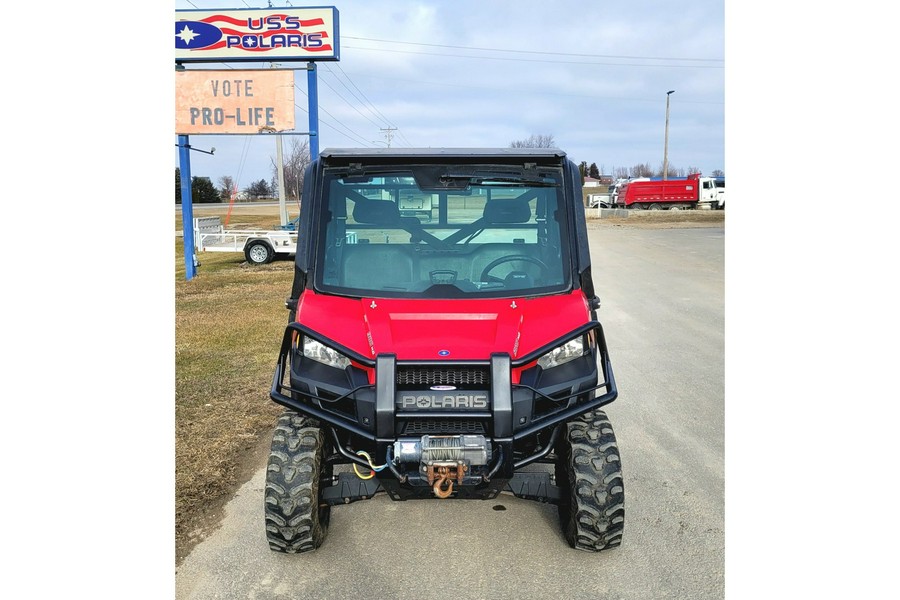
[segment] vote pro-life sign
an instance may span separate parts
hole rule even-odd
[[[339,60],[338,10],[333,7],[307,8],[231,9],[223,10],[176,10],[175,45],[176,63],[209,62],[271,62]],[[294,126],[294,87],[293,72],[266,69],[235,71],[198,70],[176,70],[176,134],[209,134],[220,133],[245,134],[292,130]]]
[[[249,134],[291,130],[295,127],[294,110],[294,78],[292,70],[202,70],[176,71],[176,134]]]

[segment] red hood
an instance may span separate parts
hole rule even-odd
[[[589,308],[580,289],[568,294],[526,299],[483,299],[449,300],[347,298],[318,294],[308,288],[301,296],[297,313],[297,321],[318,333],[367,357],[382,353],[394,353],[398,360],[487,360],[493,352],[507,352],[513,359],[526,355],[589,321]]]

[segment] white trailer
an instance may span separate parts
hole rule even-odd
[[[297,231],[281,230],[227,230],[222,226],[220,216],[194,218],[194,240],[198,252],[242,252],[248,263],[258,265],[269,263],[277,254],[292,255],[296,252],[298,236]]]

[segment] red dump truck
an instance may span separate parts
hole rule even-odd
[[[630,181],[620,185],[611,200],[614,207],[619,208],[660,210],[669,209],[673,210],[703,208],[714,208],[718,203],[718,198],[715,179],[707,177],[702,177],[700,173],[694,173],[683,179],[655,180],[643,179]]]

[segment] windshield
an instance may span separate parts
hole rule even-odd
[[[367,169],[364,175],[348,174],[346,170],[326,170],[323,193],[327,195],[327,210],[321,210],[315,287],[329,293],[362,297],[456,298],[463,297],[513,297],[557,293],[571,287],[564,209],[560,210],[562,172],[559,168],[524,169],[439,166],[428,167]]]

